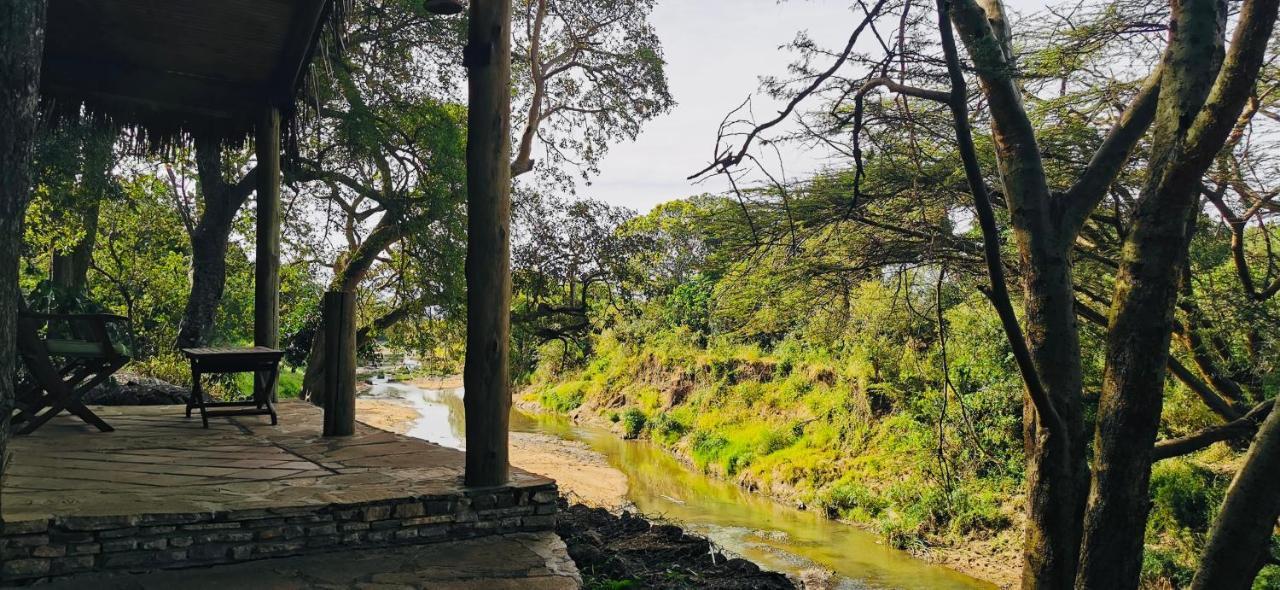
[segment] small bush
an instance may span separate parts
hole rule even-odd
[[[191,381],[190,362],[178,354],[165,354],[139,360],[134,360],[127,366],[126,370],[142,376],[155,379],[179,386],[189,386]]]
[[[629,408],[623,415],[622,420],[624,428],[624,434],[625,438],[630,439],[638,438],[645,428],[647,421],[645,414],[640,410],[636,408]]]
[[[706,431],[699,431],[694,435],[691,447],[691,452],[695,465],[705,471],[707,466],[717,460],[722,450],[728,446],[728,441],[722,436]]]
[[[649,425],[652,437],[658,442],[664,445],[672,445],[687,433],[688,429],[687,425],[681,422],[674,412],[662,412],[657,414],[649,421]]]
[[[1206,532],[1217,507],[1221,503],[1226,480],[1208,469],[1183,461],[1175,460],[1158,463],[1152,471],[1150,487],[1153,502],[1149,524],[1153,530],[1176,530],[1186,527],[1198,532]]]

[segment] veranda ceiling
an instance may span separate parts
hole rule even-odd
[[[42,92],[54,110],[66,114],[86,111],[143,131],[153,144],[193,133],[215,133],[228,138],[248,136],[267,105],[290,111],[326,22],[341,11],[342,0],[49,0]]]

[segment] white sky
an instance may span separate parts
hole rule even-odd
[[[580,187],[579,196],[646,211],[659,203],[699,193],[724,191],[727,187],[719,178],[696,186],[684,179],[710,162],[718,126],[726,114],[758,91],[760,75],[784,76],[795,55],[780,48],[804,30],[823,47],[842,47],[862,13],[849,10],[858,4],[849,0],[791,0],[780,3],[776,0],[661,0],[651,17],[664,48],[671,91],[678,104],[670,113],[647,124],[638,141],[615,144],[601,164],[601,173],[590,186]],[[794,150],[784,155],[788,177],[802,176],[822,167],[823,154]],[[763,120],[772,116],[780,106],[757,95],[754,101],[756,117]],[[1043,5],[1042,0],[1015,0],[1007,3],[1014,11],[1031,12]]]

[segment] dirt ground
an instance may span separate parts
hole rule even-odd
[[[573,502],[612,509],[622,508],[626,503],[627,478],[622,472],[610,466],[602,455],[591,450],[584,444],[547,435],[513,432],[511,436],[511,463],[515,466],[556,480],[562,493]],[[398,400],[382,399],[357,399],[357,416],[360,421],[371,426],[401,434],[407,433],[419,413],[411,406]]]

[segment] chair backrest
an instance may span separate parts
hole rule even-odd
[[[51,358],[44,340],[39,334],[41,322],[30,315],[25,299],[19,290],[17,296],[18,312],[16,320],[16,342],[18,351],[36,382],[45,387],[55,387],[64,384]]]

